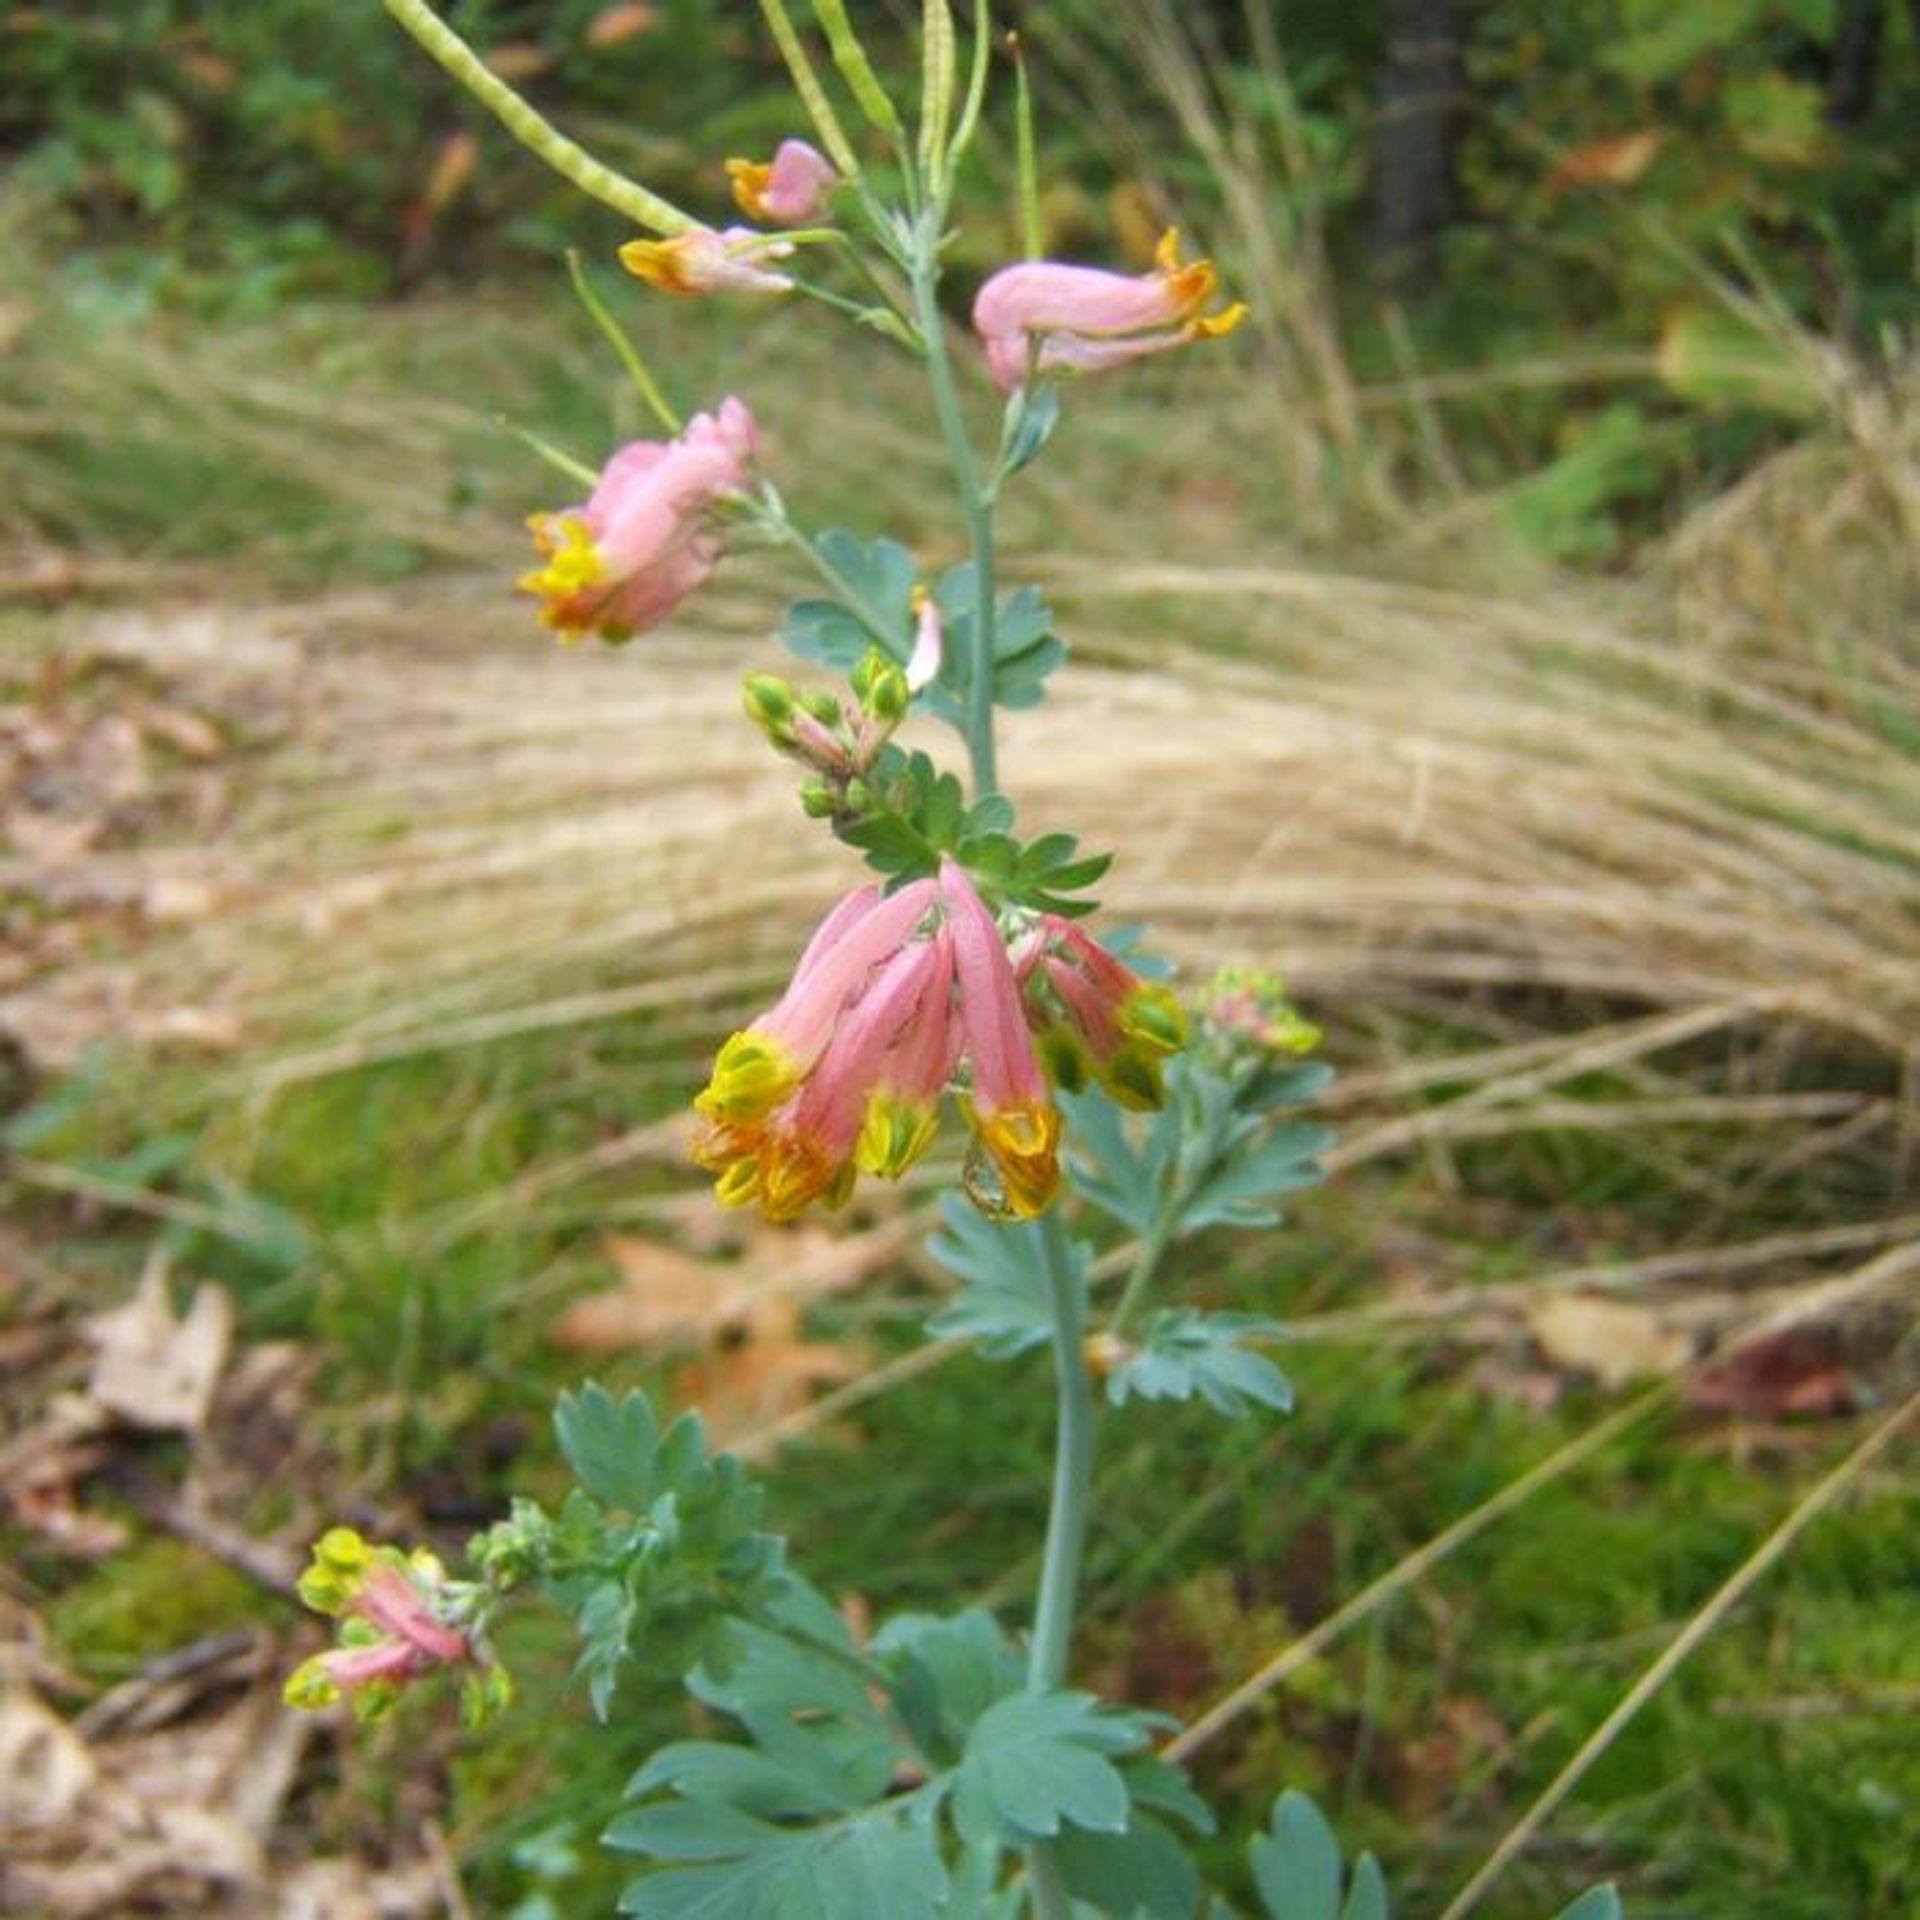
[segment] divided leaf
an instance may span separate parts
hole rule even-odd
[[[900,1615],[884,1624],[872,1641],[872,1651],[899,1674],[894,1701],[922,1748],[938,1760],[957,1759],[972,1727],[994,1703],[1022,1689],[1025,1665],[1016,1649],[985,1609],[971,1608],[952,1618],[918,1614]]]
[[[1389,1920],[1385,1879],[1373,1855],[1364,1853],[1356,1862],[1342,1903],[1342,1861],[1338,1842],[1316,1804],[1304,1794],[1289,1789],[1275,1801],[1268,1834],[1253,1841],[1248,1852],[1254,1878],[1267,1920]]]
[[[974,1844],[994,1839],[1013,1847],[1059,1835],[1065,1823],[1097,1833],[1118,1834],[1127,1829],[1130,1804],[1128,1786],[1112,1757],[1135,1752],[1149,1739],[1146,1717],[1104,1707],[1092,1695],[1075,1692],[1017,1693],[995,1703],[973,1725],[955,1779],[952,1804],[953,1819],[962,1839]]]
[[[590,1382],[577,1394],[562,1394],[554,1416],[559,1446],[583,1489],[609,1506],[635,1514],[646,1512],[661,1487],[654,1468],[661,1441],[659,1424],[646,1397],[636,1391],[617,1402],[599,1385]]]
[[[1330,1131],[1308,1122],[1294,1122],[1268,1127],[1245,1121],[1229,1131],[1213,1168],[1188,1194],[1181,1209],[1180,1223],[1183,1234],[1216,1224],[1272,1225],[1278,1217],[1265,1203],[1283,1193],[1315,1183],[1322,1176],[1317,1157],[1332,1143]]]
[[[1052,1321],[1047,1292],[1047,1260],[1042,1232],[1035,1223],[996,1224],[959,1196],[947,1194],[940,1203],[942,1226],[928,1241],[928,1252],[963,1282],[957,1295],[927,1323],[935,1336],[974,1338],[988,1357],[1006,1359],[1045,1343],[1051,1337]],[[1073,1285],[1084,1313],[1090,1248],[1078,1241],[1072,1243]]]
[[[1131,1398],[1186,1401],[1198,1394],[1219,1412],[1235,1418],[1260,1405],[1282,1413],[1292,1410],[1293,1398],[1290,1382],[1269,1359],[1243,1345],[1246,1340],[1279,1334],[1279,1324],[1261,1316],[1233,1313],[1205,1314],[1193,1309],[1159,1309],[1147,1319],[1138,1349],[1112,1369],[1105,1382],[1108,1400],[1118,1407]]]
[[[772,1914],[883,1914],[898,1920],[940,1920],[948,1880],[923,1798],[912,1797],[867,1808],[831,1823],[799,1828],[782,1827],[727,1809],[682,1800],[623,1814],[604,1836],[605,1844],[671,1864],[628,1885],[618,1910],[650,1920],[766,1920]]]
[[[817,598],[801,600],[787,607],[780,637],[795,655],[849,672],[876,645],[902,665],[910,655],[913,635],[911,596],[917,575],[912,555],[897,542],[884,538],[867,541],[839,529],[820,534],[814,549],[844,587],[847,602]]]
[[[1055,632],[1053,614],[1038,589],[1030,584],[996,596],[993,665],[993,702],[998,707],[1023,708],[1038,704],[1044,696],[1044,680],[1066,659],[1066,647]],[[969,560],[944,572],[932,591],[946,631],[945,655],[939,677],[920,695],[928,710],[957,727],[964,728],[973,631],[979,598],[975,568]]]
[[[1201,1890],[1199,1872],[1184,1846],[1161,1821],[1135,1810],[1124,1831],[1113,1835],[1069,1827],[1053,1844],[1054,1857],[1069,1892],[1102,1915],[1134,1920],[1145,1914],[1151,1920],[1190,1920]]]

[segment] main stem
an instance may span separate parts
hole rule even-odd
[[[1067,1672],[1091,1490],[1095,1407],[1082,1349],[1084,1331],[1069,1239],[1057,1206],[1041,1217],[1058,1395],[1057,1442],[1049,1520],[1029,1656],[1028,1685],[1034,1692],[1060,1688]],[[938,297],[938,205],[925,210],[910,273],[916,323],[922,338],[936,414],[956,484],[972,553],[976,594],[971,632],[966,731],[974,795],[997,791],[993,692],[996,610],[992,511],[960,405]],[[1028,1888],[1038,1920],[1070,1920],[1072,1901],[1051,1848],[1042,1843],[1028,1851]]]
[[[1040,1224],[1046,1252],[1046,1276],[1058,1396],[1057,1443],[1051,1507],[1029,1658],[1029,1687],[1036,1692],[1060,1687],[1066,1676],[1088,1516],[1096,1404],[1084,1359],[1081,1307],[1073,1282],[1072,1257],[1062,1216],[1056,1207],[1043,1216]]]
[[[937,223],[929,218],[917,245],[911,275],[916,322],[923,339],[935,410],[959,494],[975,571],[976,603],[972,625],[966,730],[974,795],[997,791],[993,706],[993,669],[995,645],[995,563],[991,507],[982,488],[976,459],[960,405],[938,299]]]
[[[1029,1655],[1028,1688],[1036,1693],[1058,1689],[1066,1680],[1090,1502],[1095,1416],[1094,1395],[1084,1360],[1081,1304],[1074,1283],[1072,1254],[1061,1212],[1056,1206],[1040,1219],[1058,1398],[1056,1451],[1050,1512]],[[1067,1920],[1073,1907],[1050,1847],[1038,1844],[1028,1851],[1029,1890],[1038,1920]]]

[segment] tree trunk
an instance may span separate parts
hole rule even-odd
[[[1876,92],[1885,21],[1885,0],[1845,0],[1839,16],[1829,71],[1825,112],[1828,122],[1837,126],[1858,123],[1871,112]]]
[[[1387,0],[1388,43],[1379,88],[1372,203],[1372,242],[1376,263],[1384,279],[1404,281],[1424,268],[1450,215],[1453,201],[1455,131],[1464,94],[1462,66],[1462,18],[1467,0]]]

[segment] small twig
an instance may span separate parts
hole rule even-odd
[[[282,1598],[295,1598],[299,1561],[280,1545],[257,1539],[191,1508],[186,1502],[172,1495],[141,1501],[141,1511],[153,1523],[229,1565]]]

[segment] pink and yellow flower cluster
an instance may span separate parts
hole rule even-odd
[[[477,1591],[469,1584],[449,1581],[439,1560],[429,1552],[373,1547],[351,1528],[335,1527],[314,1544],[312,1562],[297,1584],[304,1604],[339,1621],[339,1645],[304,1662],[287,1680],[283,1694],[291,1705],[318,1709],[347,1696],[363,1718],[379,1718],[409,1683],[442,1669],[461,1668],[478,1685],[483,1706],[503,1705],[508,1683],[504,1671],[482,1659],[469,1632],[453,1622]]]
[[[1184,1021],[1171,994],[1140,979],[1077,927],[1054,916],[1020,916],[1012,942],[963,869],[948,857],[937,874],[885,893],[871,886],[849,893],[815,931],[777,1005],[723,1043],[706,1089],[697,1097],[696,1161],[714,1175],[724,1205],[756,1205],[771,1221],[791,1220],[816,1201],[832,1207],[848,1199],[860,1172],[896,1179],[924,1152],[936,1134],[939,1096],[951,1087],[974,1136],[968,1186],[976,1200],[998,1214],[1027,1219],[1045,1211],[1058,1188],[1060,1120],[1044,1059],[1070,1088],[1091,1074],[1132,1105],[1157,1103],[1158,1060],[1184,1040]]]

